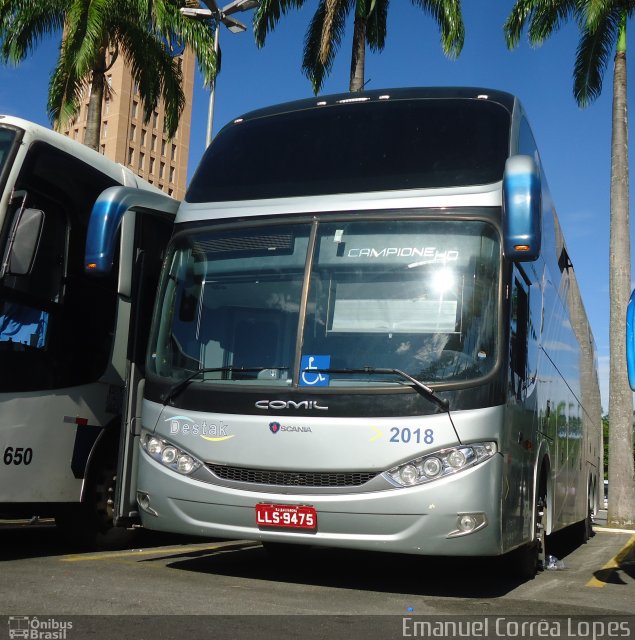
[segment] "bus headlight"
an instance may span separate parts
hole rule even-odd
[[[437,477],[441,472],[443,468],[442,462],[438,457],[430,456],[424,460],[420,465],[420,473],[422,477],[426,477],[431,479]]]
[[[418,485],[457,473],[477,465],[492,457],[497,451],[496,442],[484,442],[443,449],[405,462],[383,473],[384,477],[397,487],[405,487]]]
[[[189,475],[201,467],[202,463],[190,454],[167,440],[147,432],[143,431],[141,435],[140,441],[142,449],[152,458],[168,468],[182,475]]]

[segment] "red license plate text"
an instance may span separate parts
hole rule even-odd
[[[256,522],[259,527],[286,528],[290,529],[317,530],[317,513],[314,507],[310,506],[288,505],[278,505],[272,504],[260,503],[256,505]]]

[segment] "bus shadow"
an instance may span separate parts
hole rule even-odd
[[[117,550],[112,548],[107,549],[100,549],[93,545],[80,544],[67,538],[61,530],[56,527],[52,518],[31,521],[14,521],[0,520],[0,562],[7,561],[33,558],[61,556],[75,554]],[[174,545],[184,545],[192,542],[201,543],[201,538],[186,537],[174,534],[164,534],[140,529],[132,546],[127,548],[150,548]]]
[[[199,573],[257,580],[388,593],[465,598],[473,597],[498,598],[515,589],[523,581],[509,576],[503,558],[454,558],[416,556],[334,549],[312,549],[288,555],[271,554],[260,545],[229,553],[204,551],[184,557],[176,555],[166,564],[168,568]]]
[[[0,521],[0,561],[4,561],[61,555],[73,552],[72,546],[62,536],[52,520],[44,519],[31,523],[27,521]]]
[[[170,558],[163,557],[167,567],[177,570],[258,580],[391,593],[436,596],[452,598],[497,598],[508,594],[527,581],[511,575],[509,557],[431,557],[336,549],[299,547],[289,553],[272,554],[257,543],[250,547],[230,552],[202,550],[193,554],[175,554]],[[563,561],[566,568],[567,557],[581,545],[569,529],[547,537],[548,553]],[[548,570],[538,574],[537,581],[544,574],[553,573]]]

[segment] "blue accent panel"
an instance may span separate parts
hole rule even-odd
[[[540,254],[542,229],[541,182],[537,166],[533,159],[528,156],[514,156],[508,159],[503,180],[503,218],[504,250],[506,258],[515,261],[532,261],[537,259]],[[517,250],[518,245],[529,246],[529,250]]]
[[[635,289],[631,295],[630,301],[627,309],[626,328],[626,353],[629,382],[631,389],[635,391]]]
[[[159,192],[155,192],[129,187],[110,187],[100,194],[92,209],[87,232],[84,267],[87,273],[95,275],[108,274],[112,269],[116,248],[117,233],[124,215],[128,210],[148,209],[174,216],[178,208],[179,202]],[[95,264],[94,268],[88,269],[87,264]]]
[[[127,210],[127,204],[110,198],[104,200],[101,195],[93,207],[89,223],[86,242],[85,265],[96,264],[96,268],[86,269],[90,274],[109,274],[112,268],[116,244],[117,232],[124,214]]]

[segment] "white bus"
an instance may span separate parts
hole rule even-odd
[[[142,525],[151,529],[218,537],[257,539],[274,551],[316,545],[430,555],[495,556],[509,553],[519,574],[533,577],[545,554],[545,535],[566,527],[585,540],[599,500],[601,421],[594,343],[531,130],[519,101],[509,94],[481,88],[394,89],[330,96],[284,104],[246,114],[226,125],[206,152],[179,209],[158,292],[142,390],[128,437],[140,444],[130,449],[135,480],[118,506],[122,516],[140,514]]]
[[[154,294],[164,243],[170,235],[177,203],[124,167],[70,139],[29,121],[0,115],[0,513],[4,517],[53,516],[74,535],[90,543],[121,538],[125,530],[112,528],[112,506],[124,387],[134,350],[145,352],[129,341],[129,326],[149,324],[143,314],[133,307],[140,288],[149,284]],[[137,203],[147,202],[167,213],[145,217],[136,224],[133,215],[128,216],[121,246],[112,236],[109,247],[116,266],[109,276],[97,279],[85,275],[83,260],[90,211],[102,190],[123,184],[135,190]]]

